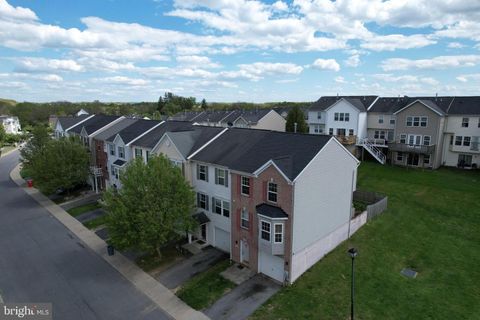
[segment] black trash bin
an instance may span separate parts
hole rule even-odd
[[[113,256],[115,252],[113,245],[108,245],[107,247],[107,251],[109,256]]]

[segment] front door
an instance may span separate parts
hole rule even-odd
[[[248,242],[241,240],[241,262],[244,263],[248,263],[249,259],[249,251]]]
[[[410,153],[408,155],[407,161],[407,165],[414,166],[418,166],[419,162],[419,156],[418,154]]]
[[[201,227],[201,236],[202,240],[205,240],[206,242],[206,224],[202,224]]]

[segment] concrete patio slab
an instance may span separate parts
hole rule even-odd
[[[253,277],[256,273],[250,269],[238,264],[234,264],[228,268],[224,271],[220,273],[225,279],[229,280],[238,285],[239,285],[244,282]]]

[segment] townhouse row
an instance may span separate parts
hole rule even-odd
[[[406,97],[352,96],[325,96],[316,101],[308,110],[309,133],[335,135],[353,153],[359,158],[366,152],[382,163],[388,162],[392,164],[419,167],[437,168],[442,165],[466,168],[478,168],[480,164],[480,97]]]
[[[189,235],[189,241],[201,244],[206,243],[230,254],[231,259],[278,281],[291,283],[326,254],[347,238],[352,217],[352,194],[356,187],[358,161],[336,138],[326,135],[310,135],[230,127],[200,126],[187,121],[168,120],[163,122],[122,117],[97,115],[74,118],[59,118],[55,127],[56,137],[78,135],[92,153],[92,183],[100,189],[112,187],[121,188],[122,169],[135,158],[140,158],[147,162],[152,155],[163,154],[174,164],[179,167],[196,192],[196,209],[192,213],[200,227]]]

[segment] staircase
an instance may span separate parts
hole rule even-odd
[[[368,151],[374,158],[382,164],[385,164],[386,160],[386,157],[380,149],[375,146],[367,139],[361,139],[358,144]]]

